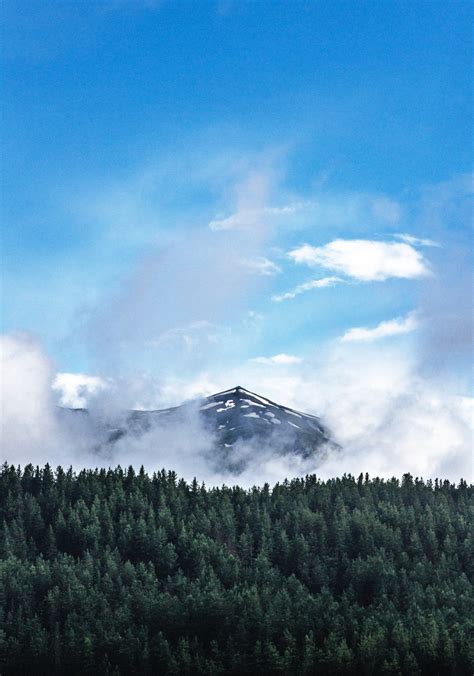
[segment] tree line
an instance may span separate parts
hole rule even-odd
[[[0,674],[13,674],[271,674],[430,674],[473,674],[474,588],[473,487],[462,480],[457,486],[447,481],[424,482],[407,474],[402,480],[347,476],[322,482],[314,475],[248,490],[237,487],[207,488],[195,480],[189,484],[169,470],[148,475],[143,469],[52,470],[51,466],[17,468],[5,464],[0,473]]]

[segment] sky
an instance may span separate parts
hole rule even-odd
[[[62,405],[88,405],[99,393],[112,392],[128,407],[162,407],[238,385],[327,418],[340,442],[356,450],[398,439],[386,462],[374,461],[375,449],[361,459],[383,474],[405,466],[427,474],[438,471],[453,477],[472,472],[472,152],[472,4],[464,1],[377,2],[188,0],[4,1],[2,9],[2,156],[1,325],[4,363],[4,401],[18,401],[18,416],[28,392],[51,391]],[[436,448],[435,457],[426,452],[413,464],[413,454],[420,446]]]

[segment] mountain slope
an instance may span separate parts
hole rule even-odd
[[[318,417],[282,405],[238,386],[201,399],[188,402],[176,407],[159,410],[137,410],[126,412],[120,415],[103,417],[95,411],[84,409],[62,409],[62,415],[82,438],[89,438],[95,451],[106,456],[111,454],[116,443],[138,442],[148,444],[171,444],[175,438],[183,438],[183,431],[189,436],[191,445],[194,439],[197,444],[208,449],[208,460],[218,468],[241,472],[254,454],[270,453],[274,455],[296,454],[303,457],[322,456],[326,450],[338,448]]]
[[[217,393],[195,402],[187,403],[177,407],[156,411],[134,411],[130,417],[130,426],[136,432],[154,425],[177,423],[191,413],[197,411],[207,431],[214,435],[217,445],[223,448],[229,448],[242,441],[258,444],[275,444],[275,450],[297,452],[303,455],[309,455],[325,444],[332,444],[328,430],[323,426],[318,417],[286,407],[241,387],[237,387]]]

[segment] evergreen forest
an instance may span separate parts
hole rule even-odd
[[[0,473],[0,675],[215,674],[275,674],[472,675],[474,668],[474,588],[473,487],[462,480],[457,486],[447,481],[423,481],[406,474],[402,480],[350,476],[324,481],[313,476],[248,490],[237,487],[207,488],[196,481],[187,483],[170,470],[150,474],[130,468],[84,470],[79,473],[49,466],[16,468],[5,464]]]

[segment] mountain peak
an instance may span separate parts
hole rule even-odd
[[[278,451],[286,452],[290,451],[305,455],[310,455],[325,444],[331,443],[329,434],[318,417],[281,405],[239,385],[209,396],[196,403],[205,425],[209,429],[216,435],[217,444],[224,448],[229,448],[242,441],[256,442],[259,446],[271,444]]]
[[[240,461],[234,457],[242,452],[241,443],[250,444],[255,453],[271,448],[277,455],[294,454],[305,456],[320,455],[327,445],[335,447],[328,431],[317,416],[299,411],[277,403],[241,386],[237,386],[200,399],[171,408],[151,411],[138,410],[129,412],[126,419],[108,426],[108,443],[114,443],[118,440],[129,435],[139,436],[155,427],[179,427],[188,423],[190,412],[197,413],[204,427],[209,433],[215,447],[220,450],[220,456],[223,466],[240,466],[248,455],[248,449],[243,455]]]

